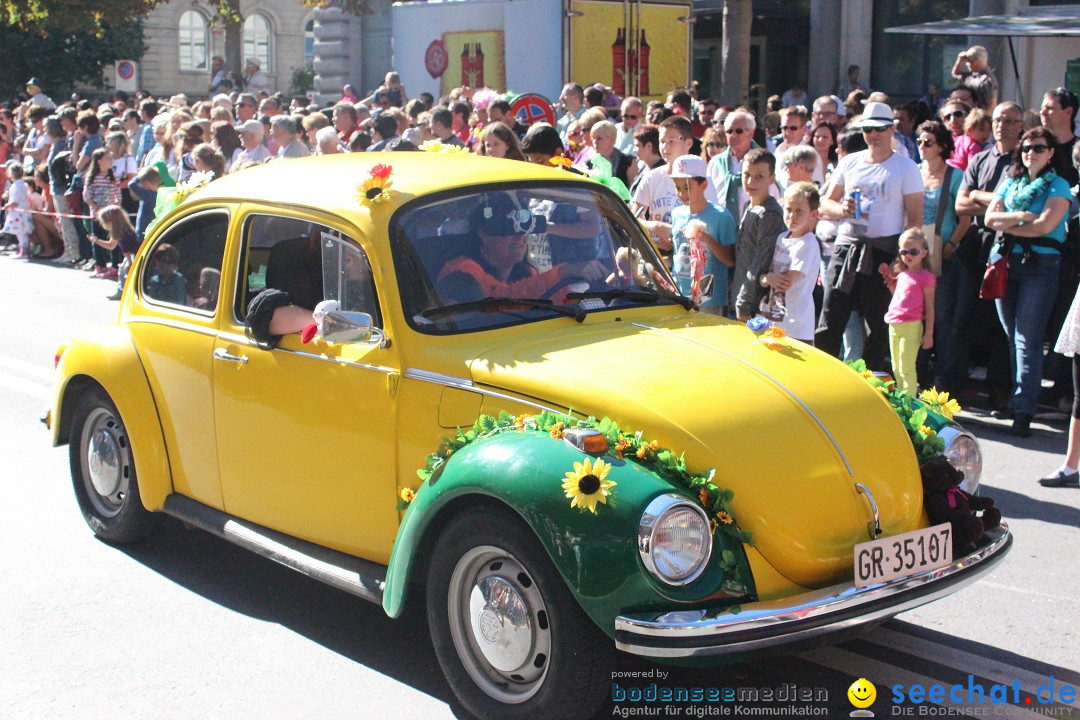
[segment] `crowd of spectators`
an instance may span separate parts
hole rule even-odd
[[[396,72],[365,98],[346,85],[341,100],[321,108],[305,96],[288,98],[261,85],[258,65],[246,67],[247,88],[240,92],[217,65],[207,98],[124,96],[96,104],[77,96],[57,106],[32,79],[25,99],[0,111],[0,183],[4,184],[5,232],[14,239],[10,253],[84,268],[95,277],[120,280],[127,253],[99,221],[103,210],[120,205],[134,220],[137,242],[153,217],[155,192],[202,171],[217,177],[263,163],[321,154],[412,150],[451,145],[482,155],[533,163],[569,165],[578,172],[610,174],[661,250],[671,256],[679,246],[671,214],[691,197],[727,213],[735,229],[731,254],[718,243],[725,291],[709,310],[744,319],[756,314],[774,268],[774,241],[785,230],[784,207],[806,201],[820,260],[811,277],[815,299],[809,341],[839,358],[864,357],[872,368],[889,368],[890,267],[896,260],[901,232],[918,228],[926,238],[936,289],[917,365],[919,385],[966,394],[973,377],[986,382],[990,401],[1020,435],[1029,434],[1045,377],[1054,381],[1053,399],[1072,397],[1069,364],[1043,347],[1060,329],[1076,287],[1076,170],[1072,167],[1077,96],[1062,87],[1042,94],[1038,109],[1002,101],[982,47],[958,55],[953,72],[958,84],[943,98],[935,87],[918,100],[895,105],[886,94],[865,89],[854,65],[836,93],[809,99],[801,86],[769,99],[765,112],[719,104],[693,87],[672,90],[663,102],[618,96],[602,85],[566,84],[558,98],[556,123],[526,125],[511,113],[511,99],[492,89],[460,87],[440,99],[425,93],[410,97]],[[984,270],[999,254],[1012,258],[1006,297],[993,301],[978,298]],[[704,179],[700,198],[672,172],[676,158],[699,157]],[[807,182],[817,189],[812,202],[804,187]]]

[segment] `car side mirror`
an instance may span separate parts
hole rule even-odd
[[[388,344],[388,338],[382,330],[373,326],[373,320],[370,314],[363,312],[341,311],[333,311],[325,314],[322,323],[322,336],[325,341],[332,343],[360,342],[365,343],[377,343],[384,347]]]

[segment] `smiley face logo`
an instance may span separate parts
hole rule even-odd
[[[849,700],[854,707],[865,709],[872,705],[876,699],[876,687],[870,682],[864,678],[860,678],[849,687],[847,694]]]

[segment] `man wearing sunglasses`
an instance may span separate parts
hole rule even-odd
[[[959,84],[969,89],[977,106],[992,111],[996,105],[999,91],[998,82],[988,65],[988,54],[985,47],[976,45],[965,51],[959,52],[951,72],[952,76],[959,80]]]
[[[780,112],[781,124],[780,129],[784,140],[777,146],[774,154],[778,159],[782,159],[789,148],[805,143],[807,127],[808,128],[806,108],[802,106],[783,108]],[[777,182],[781,188],[786,188],[789,183],[788,167],[781,162],[777,165],[776,174]],[[824,175],[819,162],[811,179],[819,184],[824,184]]]
[[[743,207],[749,198],[742,186],[742,160],[752,148],[758,146],[752,141],[756,123],[754,116],[745,110],[737,109],[727,115],[724,125],[729,147],[709,160],[708,169],[709,176],[724,207],[736,218],[741,218]]]
[[[617,133],[616,148],[621,152],[627,155],[637,156],[634,145],[634,134],[643,124],[644,105],[639,98],[631,96],[624,99],[621,104],[621,121],[616,124]]]
[[[999,410],[1007,406],[1012,390],[1008,342],[991,301],[979,304],[978,295],[988,257],[996,232],[986,226],[984,216],[995,196],[994,192],[1010,167],[1023,130],[1023,112],[1018,104],[1008,101],[997,104],[992,115],[993,146],[970,159],[958,192],[955,206],[958,215],[973,217],[972,227],[952,254],[958,260],[954,296],[952,329],[948,338],[938,338],[952,351],[948,353],[941,371],[944,388],[955,394],[967,385],[969,356],[973,327],[978,324],[990,329],[990,357],[987,363],[987,381],[992,404]],[[988,315],[990,322],[982,324],[975,319],[979,313]],[[950,248],[944,248],[945,257],[949,257]]]
[[[869,368],[883,370],[889,332],[883,318],[890,302],[890,293],[876,270],[883,264],[890,265],[897,256],[899,235],[907,228],[921,227],[923,210],[923,182],[918,166],[910,159],[893,151],[894,120],[892,108],[882,102],[868,102],[857,126],[869,149],[844,156],[832,175],[830,192],[821,201],[821,216],[838,222],[838,233],[824,283],[824,302],[815,336],[815,346],[839,357],[843,334],[853,309],[860,312],[867,330],[863,356]]]

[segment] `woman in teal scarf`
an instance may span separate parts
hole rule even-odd
[[[1007,177],[998,189],[996,198],[988,208],[985,219],[988,227],[1004,232],[1004,240],[997,243],[992,251],[1008,255],[1008,281],[1005,297],[996,301],[999,317],[1011,344],[1011,367],[1014,378],[1014,392],[1008,411],[1013,418],[1013,433],[1025,437],[1030,435],[1030,422],[1036,410],[1042,375],[1044,334],[1057,296],[1062,245],[1065,239],[1065,225],[1070,199],[1069,185],[1049,167],[1056,140],[1045,127],[1036,127],[1024,133]]]

